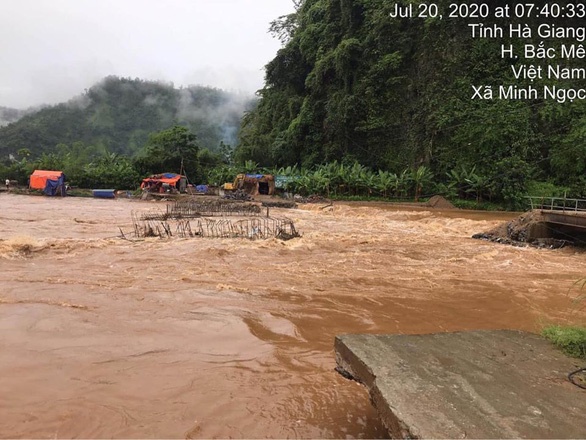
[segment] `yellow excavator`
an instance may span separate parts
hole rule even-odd
[[[241,187],[243,182],[245,178],[245,174],[238,174],[232,183],[225,183],[222,188],[226,191],[235,191]]]
[[[238,174],[232,183],[225,183],[223,186],[224,191],[231,191],[242,190],[251,195],[257,195],[261,194],[266,195],[273,195],[275,191],[275,179],[273,175],[253,174]]]

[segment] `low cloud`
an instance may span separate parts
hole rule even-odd
[[[0,70],[0,106],[20,108],[43,104],[54,104],[66,101],[107,75],[155,80],[172,81],[175,86],[197,84],[233,91],[252,93],[263,86],[263,67],[275,56],[280,44],[267,33],[269,23],[279,16],[292,12],[294,8],[292,0],[170,0],[165,2],[147,0],[3,0],[0,18],[0,55],[2,66]]]

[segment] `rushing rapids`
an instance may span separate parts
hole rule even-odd
[[[491,229],[516,215],[393,207],[382,204],[336,204],[332,207],[312,206],[295,210],[273,210],[293,219],[303,236],[289,241],[233,239],[147,239],[136,242],[118,239],[119,229],[132,227],[131,212],[153,203],[125,200],[29,197],[2,194],[0,202],[0,437],[160,437],[169,438],[266,437],[372,438],[386,435],[364,389],[334,372],[333,336],[346,333],[422,333],[474,329],[519,329],[537,332],[548,322],[583,323],[586,314],[582,303],[573,301],[581,292],[572,286],[586,274],[586,254],[576,249],[549,250],[513,247],[470,239],[473,234]]]

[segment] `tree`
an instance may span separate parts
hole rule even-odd
[[[196,135],[192,133],[185,127],[177,125],[169,129],[150,134],[145,149],[144,155],[137,160],[139,168],[143,171],[153,173],[173,172],[184,174],[193,180],[201,177],[200,165],[198,157],[199,148]]]
[[[31,151],[27,148],[22,148],[17,151],[17,156],[21,159],[28,159],[31,155]]]
[[[83,176],[80,182],[84,187],[95,187],[123,189],[136,189],[139,185],[140,181],[140,177],[131,162],[127,157],[119,155],[115,153],[110,153],[104,155],[91,163],[85,166]]]

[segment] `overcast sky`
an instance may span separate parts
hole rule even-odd
[[[292,0],[0,0],[0,106],[20,108],[46,103],[51,104],[65,101],[80,93],[102,78],[108,75],[174,82],[175,86],[198,84],[251,93],[262,87],[264,74],[263,66],[273,58],[281,43],[267,32],[271,20],[294,11]]]

